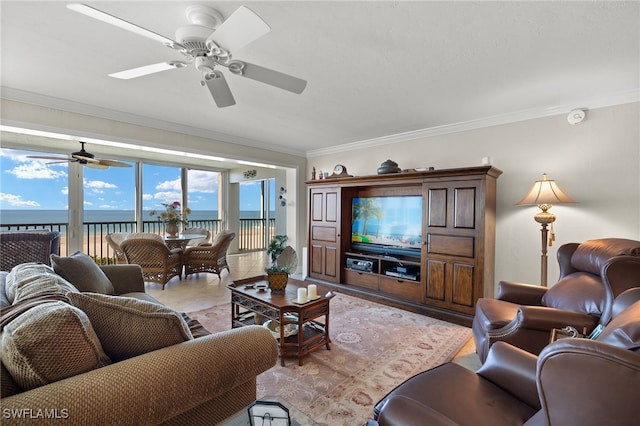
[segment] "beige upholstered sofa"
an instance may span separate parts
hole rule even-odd
[[[75,255],[71,257],[54,259],[53,265],[59,273],[43,264],[20,265],[24,273],[0,272],[0,298],[2,302],[2,352],[0,416],[2,424],[29,424],[57,419],[67,425],[116,424],[125,425],[180,424],[214,424],[245,407],[256,398],[256,376],[276,364],[277,344],[267,329],[255,326],[211,334],[183,316],[162,305],[145,292],[142,274],[139,265],[90,266],[84,256]]]

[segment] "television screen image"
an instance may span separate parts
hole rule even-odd
[[[420,250],[422,239],[422,196],[416,195],[404,196],[356,197],[352,199],[352,247],[360,249],[370,249],[377,252],[385,253],[385,248],[396,249]]]

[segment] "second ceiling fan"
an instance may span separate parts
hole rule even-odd
[[[193,63],[196,69],[202,73],[201,85],[207,86],[217,106],[221,108],[230,106],[236,103],[224,75],[218,68],[226,68],[231,74],[251,79],[298,94],[302,93],[306,86],[306,81],[299,78],[243,61],[233,59],[231,54],[268,33],[271,29],[259,16],[244,6],[240,7],[226,20],[215,10],[205,6],[191,6],[186,9],[186,15],[192,24],[178,28],[174,40],[84,4],[75,3],[67,5],[69,9],[154,40],[180,52],[184,55],[185,60],[167,61],[110,74],[113,78],[130,79],[163,71],[185,67]]]

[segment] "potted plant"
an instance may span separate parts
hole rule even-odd
[[[278,259],[285,250],[287,246],[286,244],[288,237],[285,235],[275,235],[267,247],[267,253],[270,257],[271,261],[271,265],[267,268],[265,270],[269,284],[269,288],[273,291],[279,292],[283,292],[287,284],[289,274],[295,265],[293,261],[285,263],[282,260],[278,263]]]

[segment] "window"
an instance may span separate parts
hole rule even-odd
[[[210,231],[213,235],[217,234],[220,230],[221,210],[220,212],[221,195],[221,177],[219,172],[196,170],[188,170],[187,177],[187,206],[193,211],[189,216],[189,227],[201,227]]]
[[[47,153],[1,148],[0,153],[0,204],[2,229],[25,229],[44,228],[57,230],[65,234],[68,221],[68,163],[64,162],[50,164],[53,160],[27,158],[30,156],[53,156]]]
[[[164,231],[162,224],[157,221],[150,213],[155,210],[163,210],[162,203],[172,203],[177,201],[182,203],[182,189],[181,168],[170,166],[165,166],[148,164],[144,164],[142,174],[143,178],[142,187],[142,220],[144,223],[143,232],[160,233]]]
[[[240,210],[239,214],[240,224],[240,232],[241,238],[239,242],[239,250],[248,250],[266,247],[267,242],[272,238],[275,216],[275,179],[264,180],[240,182],[239,192]]]

